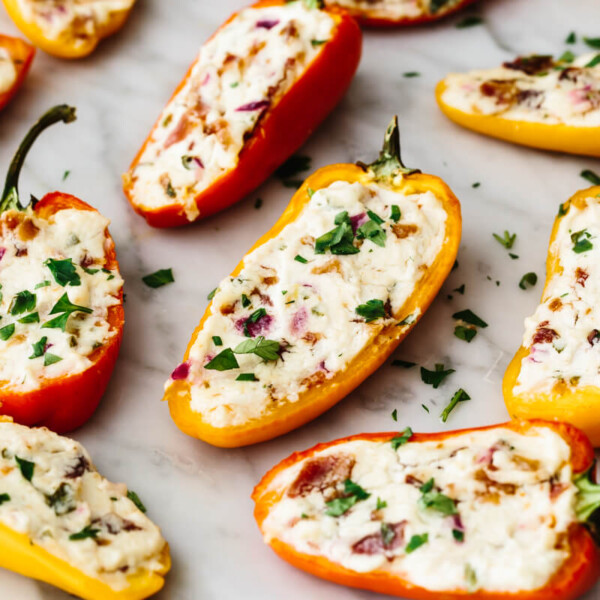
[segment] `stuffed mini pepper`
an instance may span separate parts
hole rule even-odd
[[[136,0],[2,0],[9,15],[23,34],[29,38],[34,45],[48,53],[63,58],[79,58],[89,55],[103,38],[110,36],[123,26]]]
[[[35,48],[20,39],[0,34],[0,110],[6,106],[16,93],[21,86],[25,79],[29,70],[35,54]]]
[[[533,315],[525,320],[525,329],[522,345],[506,371],[503,383],[505,402],[512,417],[557,419],[569,422],[584,430],[595,445],[600,445],[600,319],[597,314],[600,295],[600,272],[598,266],[600,255],[600,185],[579,192],[561,206],[551,236],[547,262],[547,277],[541,302]]]
[[[576,57],[566,52],[560,59],[537,55],[518,58],[498,68],[459,74],[451,74],[438,84],[436,92],[438,104],[446,116],[460,125],[483,134],[519,144],[543,149],[594,156],[600,155],[600,54],[588,54]]]
[[[44,428],[31,429],[5,420],[0,420],[0,567],[49,583],[86,600],[139,600],[149,597],[163,587],[165,574],[170,568],[169,549],[157,526],[144,515],[145,509],[138,496],[123,484],[111,483],[98,473],[85,449],[75,441],[58,435]]]
[[[218,446],[239,446],[269,439],[302,425],[334,405],[378,368],[426,311],[454,264],[462,231],[459,201],[441,179],[405,168],[400,161],[397,120],[388,129],[383,153],[373,165],[340,164],[322,168],[304,182],[274,227],[257,242],[230,276],[221,282],[189,344],[184,358],[167,383],[165,396],[176,424],[186,433]]]
[[[359,62],[361,47],[361,33],[354,20],[341,10],[321,8],[321,3],[310,0],[287,2],[281,0],[262,0],[231,17],[202,47],[198,56],[161,115],[124,178],[125,192],[133,207],[153,226],[166,227],[184,224],[220,211],[241,199],[257,187],[302,144],[339,101],[349,85]]]
[[[573,600],[594,585],[600,573],[598,549],[584,523],[600,504],[600,487],[590,482],[589,473],[595,454],[587,438],[571,425],[538,421],[518,421],[486,428],[431,434],[413,434],[409,428],[398,434],[361,434],[295,453],[268,472],[253,492],[256,519],[265,540],[281,558],[309,573],[340,584],[418,600],[450,600],[468,597],[483,600]]]
[[[0,204],[0,388],[1,412],[26,425],[44,425],[58,432],[69,431],[83,424],[93,413],[107,385],[117,357],[123,331],[123,281],[120,275],[113,242],[107,230],[109,221],[93,208],[75,197],[57,192],[47,194],[39,201],[32,197],[27,207],[20,204],[18,190],[18,177],[27,152],[36,138],[46,127],[58,121],[70,122],[75,119],[74,108],[59,106],[46,113],[27,135],[11,164]]]
[[[388,27],[416,25],[437,20],[454,13],[475,1],[476,0],[325,0],[326,6],[337,6],[346,10],[362,24],[369,26],[382,27]]]

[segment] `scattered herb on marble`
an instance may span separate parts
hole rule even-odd
[[[407,369],[414,367],[417,363],[409,361],[407,361],[399,359],[396,359],[391,362],[392,366],[401,367]]]
[[[566,45],[567,44],[572,44],[576,43],[576,33],[571,31],[565,40]]]
[[[476,326],[477,327],[485,328],[489,325],[469,309],[468,309],[453,313],[452,318],[462,321],[467,324]]]
[[[519,256],[513,253],[510,253],[508,254],[511,259],[515,260],[519,258]]]
[[[479,16],[471,15],[472,16],[467,16],[458,22],[457,22],[455,26],[460,29],[474,26],[479,25],[483,23],[483,19]]]
[[[403,77],[408,78],[420,77],[420,72],[414,71],[411,71],[403,73]]]
[[[148,275],[142,277],[142,281],[149,287],[154,288],[158,288],[173,282],[175,281],[173,276],[172,269],[168,268],[169,269],[161,269],[155,272]]]
[[[275,176],[282,181],[286,187],[299,187],[303,181],[301,181],[294,179],[295,177],[311,168],[311,158],[303,155],[293,155],[278,168],[275,172]]]
[[[394,409],[391,414],[393,420],[397,422],[397,409]]]
[[[438,363],[435,366],[434,370],[429,370],[422,366],[420,370],[422,382],[426,384],[432,385],[434,389],[437,389],[444,380],[444,379],[456,371],[453,369],[445,369],[444,364]]]
[[[538,279],[537,274],[533,272],[525,273],[518,284],[520,289],[526,290],[528,286],[533,288],[536,284]]]
[[[517,234],[510,234],[506,229],[501,237],[499,234],[494,233],[492,234],[495,239],[507,249],[512,249],[517,236]]]
[[[71,172],[70,170],[65,170],[63,174],[62,181],[65,181],[69,176]]]
[[[472,184],[472,188],[479,188],[481,184],[479,183],[481,182],[476,182]]]
[[[262,207],[263,203],[263,202],[262,198],[258,198],[255,200],[254,207],[254,208],[258,210],[259,209]]]
[[[477,334],[477,330],[473,327],[468,327],[460,325],[457,325],[454,330],[454,334],[457,338],[465,341],[469,344]]]
[[[599,49],[600,49],[600,37],[596,38],[592,38],[584,37],[583,39],[586,44],[592,48]]]
[[[447,406],[444,409],[441,415],[441,418],[444,423],[446,422],[450,414],[460,402],[464,402],[470,400],[470,396],[461,387],[454,395]]]
[[[600,185],[600,176],[598,175],[593,171],[589,169],[584,169],[586,170],[581,171],[580,176],[585,179],[591,183],[595,186]]]

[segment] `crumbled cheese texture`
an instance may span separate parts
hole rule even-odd
[[[201,49],[188,81],[165,108],[136,166],[125,178],[132,183],[132,196],[135,204],[148,208],[179,204],[183,206],[190,221],[197,217],[196,196],[237,165],[241,151],[259,123],[303,74],[331,37],[335,22],[326,12],[307,8],[302,1],[283,5],[245,9],[213,36]]]
[[[474,71],[463,74],[450,74],[444,81],[446,88],[441,99],[444,103],[454,108],[467,113],[498,116],[508,120],[560,124],[582,127],[596,127],[600,125],[600,57],[600,53],[579,56],[570,62],[553,60],[551,56],[536,56],[520,58],[495,69]]]
[[[11,56],[7,50],[0,47],[0,95],[10,90],[14,85],[17,79],[17,70]]]
[[[0,215],[0,381],[3,387],[21,391],[29,391],[40,387],[43,381],[80,373],[92,365],[89,355],[117,334],[108,321],[108,308],[119,303],[123,281],[118,271],[105,269],[106,231],[109,221],[96,211],[69,209],[59,211],[47,220],[38,217],[32,209],[23,212],[12,209]]]
[[[358,13],[365,17],[394,20],[411,19],[416,19],[433,15],[443,15],[457,6],[462,0],[444,0],[440,2],[439,0],[325,0],[325,4],[331,6],[339,6],[348,9],[354,13]]]
[[[77,442],[58,435],[45,428],[30,428],[6,422],[0,424],[0,524],[27,536],[32,544],[40,547],[91,577],[99,579],[115,590],[126,589],[128,576],[144,571],[153,572],[162,570],[161,556],[166,544],[157,526],[148,519],[128,496],[125,484],[111,483],[98,473],[85,449]]]
[[[244,259],[244,266],[238,276],[227,278],[221,282],[212,302],[210,314],[191,349],[188,361],[176,369],[166,387],[176,379],[186,378],[191,385],[191,409],[202,414],[202,419],[216,427],[245,423],[297,400],[302,392],[331,378],[341,370],[387,326],[397,327],[406,317],[406,323],[414,322],[416,315],[403,314],[404,306],[441,250],[445,236],[446,214],[441,200],[432,193],[405,195],[374,183],[353,183],[338,181],[314,193],[299,216],[276,236],[259,247]],[[275,344],[275,356],[266,360],[259,354],[234,354],[240,367],[221,371],[209,368],[209,362],[226,349],[236,350],[242,342],[257,341],[260,337]],[[345,218],[352,254],[333,254],[329,248],[317,254],[319,238],[334,229]],[[370,302],[377,304],[374,312],[359,313],[360,307]],[[239,375],[252,373],[257,381],[239,381]],[[375,238],[361,238],[363,230],[377,233]]]
[[[566,215],[561,218],[557,234],[550,248],[550,254],[558,259],[560,266],[547,283],[541,303],[532,316],[526,319],[523,346],[529,349],[529,354],[522,360],[520,373],[514,389],[515,393],[541,393],[588,386],[600,387],[600,326],[596,315],[600,293],[600,203],[597,197],[589,197],[581,208],[572,203]]]
[[[117,14],[131,10],[135,0],[16,0],[25,20],[35,23],[43,32],[46,37],[53,40],[63,39],[72,42],[83,44],[91,38],[97,37],[100,30],[106,27]]]
[[[395,450],[390,442],[354,441],[334,445],[284,470],[270,483],[267,492],[272,491],[282,496],[271,508],[261,527],[267,542],[275,538],[306,554],[322,556],[358,573],[387,572],[417,586],[440,592],[457,590],[518,593],[543,587],[569,555],[568,527],[576,521],[575,508],[576,487],[572,482],[569,446],[558,434],[546,427],[535,427],[522,434],[503,428],[466,433],[441,441],[409,442]],[[364,493],[358,493],[348,480],[360,486]]]

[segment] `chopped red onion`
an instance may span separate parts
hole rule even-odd
[[[188,362],[184,362],[177,366],[174,370],[171,375],[171,380],[179,380],[186,379],[189,374],[190,366]]]
[[[367,219],[368,221],[366,213],[360,213],[360,214],[350,217],[350,221],[353,232],[356,233],[357,230]]]
[[[302,307],[293,315],[290,327],[291,333],[296,336],[303,334],[306,329],[308,319],[308,315],[307,311],[305,307]]]
[[[6,249],[2,247],[0,247],[0,260],[2,259],[6,251]]]
[[[269,30],[279,24],[280,20],[261,20],[256,23],[256,27],[259,28],[264,28],[268,30]]]
[[[260,110],[264,110],[270,106],[270,100],[262,100],[260,101],[256,101],[248,103],[237,108],[236,111],[242,112],[243,111],[247,112]]]

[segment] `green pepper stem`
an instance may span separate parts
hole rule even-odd
[[[64,104],[53,107],[49,110],[34,124],[25,137],[16,152],[9,167],[1,200],[0,201],[0,213],[10,209],[24,210],[25,206],[22,206],[19,200],[18,185],[19,177],[25,160],[28,153],[36,139],[45,129],[58,122],[70,123],[76,119],[75,108]]]
[[[576,501],[576,515],[579,521],[588,521],[592,515],[600,505],[600,485],[593,482],[591,478],[591,473],[593,472],[595,464],[574,480],[574,482],[578,490]]]
[[[377,160],[369,165],[362,163],[357,164],[372,173],[376,179],[392,179],[400,174],[407,175],[420,172],[420,170],[408,168],[404,165],[401,158],[400,139],[398,119],[395,115],[386,130],[383,147]]]

